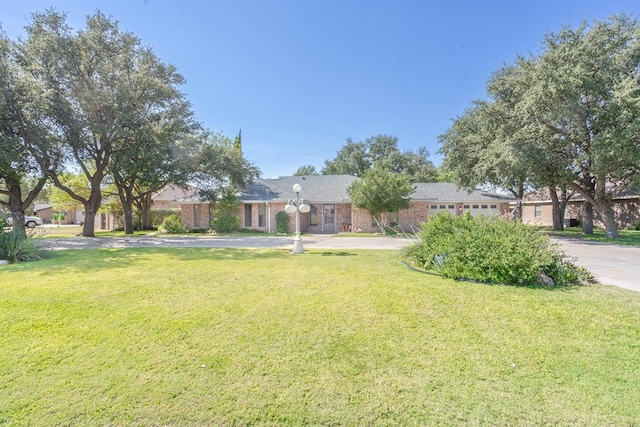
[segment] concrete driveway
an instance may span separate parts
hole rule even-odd
[[[640,248],[636,247],[610,244],[573,239],[554,237],[554,239],[568,255],[577,258],[576,264],[584,267],[592,273],[601,284],[612,285],[640,292]]]
[[[186,236],[177,237],[167,236],[145,236],[143,237],[98,238],[42,239],[38,241],[44,247],[55,250],[98,248],[161,247],[238,248],[268,248],[291,249],[293,245],[292,237],[269,236],[252,236],[248,237]],[[576,263],[588,269],[604,285],[613,285],[640,292],[640,248],[561,238],[553,238],[567,254],[578,259]],[[413,241],[409,239],[390,237],[339,237],[335,235],[306,235],[302,237],[305,250],[391,249],[399,249]]]

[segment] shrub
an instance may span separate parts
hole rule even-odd
[[[167,233],[174,234],[184,234],[188,232],[187,228],[182,225],[180,219],[177,215],[173,214],[165,218],[162,224],[161,224],[160,228],[166,230]]]
[[[276,232],[280,234],[287,234],[289,231],[289,222],[290,218],[288,214],[284,211],[280,211],[276,213]]]
[[[558,284],[575,283],[585,272],[573,265],[559,249],[553,245],[547,236],[518,221],[483,216],[473,217],[469,215],[457,216],[446,213],[437,215],[422,225],[418,243],[408,248],[405,254],[413,264],[425,269],[434,269],[444,276],[449,278],[478,280],[483,282],[502,283],[521,285],[537,283],[541,273],[550,277]]]
[[[217,232],[222,233],[232,232],[238,230],[240,226],[240,217],[238,213],[240,203],[232,189],[227,189],[222,192],[220,199],[216,201],[213,216],[211,223],[212,228]]]
[[[14,263],[39,260],[44,258],[47,254],[46,250],[38,246],[33,238],[15,230],[8,231],[4,231],[0,227],[0,259],[6,260],[10,263]]]
[[[154,227],[157,228],[162,224],[167,217],[174,215],[179,219],[181,219],[181,211],[178,209],[153,209],[149,211],[149,220],[152,230]]]

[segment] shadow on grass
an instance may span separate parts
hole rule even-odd
[[[357,256],[357,254],[344,251],[323,251],[325,252],[317,253],[309,253],[313,255],[330,256]]]
[[[215,248],[103,248],[99,249],[87,249],[60,251],[50,251],[46,260],[11,265],[10,268],[16,271],[21,271],[41,269],[44,276],[53,272],[67,271],[71,274],[75,271],[97,271],[111,269],[115,267],[126,267],[135,265],[142,261],[149,260],[157,256],[161,256],[167,259],[167,262],[194,261],[200,261],[239,260],[284,259],[291,256],[287,250],[281,249]]]

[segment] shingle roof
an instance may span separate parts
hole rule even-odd
[[[342,203],[351,201],[346,189],[358,178],[350,175],[316,175],[314,176],[286,176],[267,179],[258,179],[240,194],[239,200],[246,202],[286,202],[295,195],[292,189],[294,184],[299,184],[302,188],[300,195],[304,200],[310,203]],[[511,201],[515,199],[503,195],[477,190],[470,192],[457,188],[456,184],[446,183],[418,183],[414,185],[415,190],[410,199],[416,201],[468,202],[477,201]]]
[[[309,202],[341,203],[350,201],[347,191],[352,182],[358,178],[348,175],[315,175],[313,176],[289,176],[277,177],[266,179],[257,179],[251,184],[239,195],[239,200],[243,201],[264,202],[286,202],[290,199],[295,197],[292,187],[298,183],[301,187],[300,197]]]
[[[414,184],[415,190],[411,197],[411,200],[418,201],[435,201],[450,202],[495,201],[514,201],[515,199],[504,195],[477,190],[469,192],[463,189],[458,188],[456,184],[448,183],[418,183]]]

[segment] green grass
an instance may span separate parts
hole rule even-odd
[[[582,233],[581,228],[577,227],[566,228],[560,232],[550,231],[551,227],[547,227],[551,235],[567,237],[584,240],[624,245],[640,246],[640,231],[636,230],[620,229],[619,232],[620,237],[615,239],[607,238],[605,230],[598,228],[594,228],[594,233],[590,235]]]
[[[554,289],[485,285],[447,280],[410,271],[398,263],[393,251],[314,251],[293,257],[283,250],[176,249],[137,249],[65,251],[48,260],[0,267],[0,425],[293,425],[635,425],[640,416],[640,294],[601,285]]]

